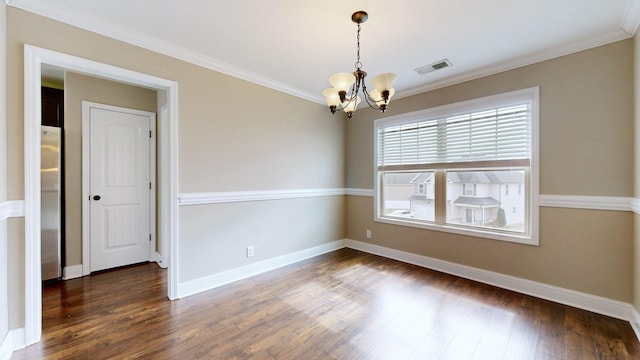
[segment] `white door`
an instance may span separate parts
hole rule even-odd
[[[151,252],[150,209],[151,186],[150,165],[152,158],[150,153],[151,141],[150,127],[155,123],[155,114],[141,111],[91,103],[84,103],[84,123],[89,125],[89,182],[88,197],[90,217],[89,222],[90,271],[95,271],[142,262],[149,261]]]

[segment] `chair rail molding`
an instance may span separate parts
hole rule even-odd
[[[539,205],[543,207],[558,207],[584,209],[602,210],[621,211],[632,211],[633,198],[628,197],[606,196],[561,195],[541,195],[539,197]]]
[[[640,215],[640,198],[632,198],[631,201],[631,210],[636,214]]]
[[[555,207],[581,209],[621,211],[632,211],[640,215],[640,198],[612,196],[597,196],[575,195],[558,195],[540,194],[538,198],[538,205],[541,207]],[[375,193],[374,189],[354,188],[346,188],[346,195],[353,196],[374,197]]]
[[[346,194],[345,188],[325,188],[323,189],[298,189],[276,190],[248,191],[225,192],[189,193],[182,193],[178,195],[179,203],[180,206],[212,204],[259,201],[287,199],[334,196],[342,196]]]
[[[11,201],[6,201],[0,202],[0,221],[3,221],[9,218],[16,217],[24,217],[25,215],[24,200],[15,200]]]

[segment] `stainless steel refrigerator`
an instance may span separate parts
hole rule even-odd
[[[61,224],[61,206],[62,202],[61,185],[61,137],[62,129],[57,127],[42,126],[41,133],[41,269],[43,281],[48,280],[61,278],[62,274],[61,265],[61,241],[62,237]]]

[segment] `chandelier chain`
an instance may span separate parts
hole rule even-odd
[[[362,68],[362,64],[360,61],[360,35],[361,25],[359,22],[357,25],[357,62],[354,64],[356,69],[359,70]]]

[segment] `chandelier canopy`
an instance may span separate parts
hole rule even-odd
[[[352,73],[336,73],[329,78],[329,83],[334,87],[325,89],[323,92],[330,110],[334,115],[337,110],[341,110],[346,113],[348,118],[351,118],[361,101],[361,97],[358,94],[361,88],[366,103],[372,108],[385,112],[392,96],[396,93],[392,86],[395,79],[396,75],[392,73],[384,73],[373,78],[371,83],[375,89],[370,92],[366,89],[365,78],[367,74],[362,68],[362,64],[360,61],[360,38],[361,24],[365,22],[368,18],[368,14],[364,11],[358,11],[353,13],[351,18],[353,22],[357,24],[357,60],[355,64],[355,71]]]

